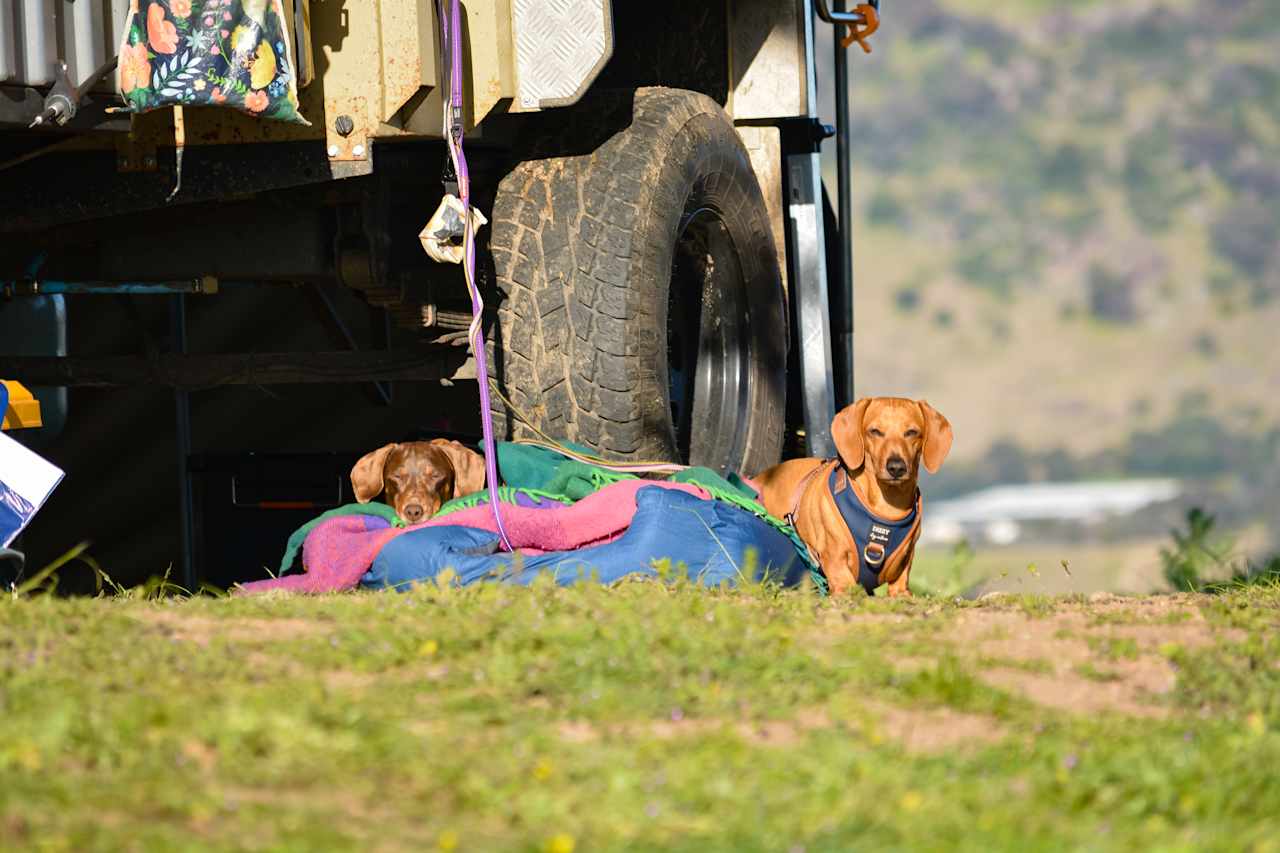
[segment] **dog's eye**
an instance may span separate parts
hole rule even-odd
[[[879,438],[884,436],[884,434],[880,429],[873,428],[868,431],[871,436]]]
[[[913,438],[919,436],[919,431],[913,428],[914,429],[908,429],[905,433],[905,437],[909,438]]]

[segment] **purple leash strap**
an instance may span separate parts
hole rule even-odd
[[[460,0],[451,0],[448,27],[442,27],[450,60],[450,88],[448,140],[456,174],[463,211],[462,217],[464,233],[464,274],[470,294],[473,317],[470,329],[469,340],[475,361],[479,386],[486,478],[492,512],[503,547],[508,551],[513,550],[501,516],[496,446],[493,435],[491,401],[482,320],[484,304],[475,279],[475,249],[471,213],[469,173],[463,149],[463,111]]]

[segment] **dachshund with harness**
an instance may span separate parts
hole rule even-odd
[[[952,428],[947,419],[925,401],[883,397],[862,399],[841,411],[832,422],[832,434],[839,456],[834,459],[805,458],[786,461],[763,472],[755,479],[761,488],[761,501],[770,513],[791,523],[824,573],[832,595],[842,595],[860,586],[870,595],[880,585],[887,585],[889,596],[909,596],[909,576],[922,517],[922,502],[916,479],[921,462],[931,474],[939,469],[953,444]]]

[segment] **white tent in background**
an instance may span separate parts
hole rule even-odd
[[[953,542],[969,536],[978,536],[996,544],[1009,544],[1019,537],[1021,524],[1035,522],[1072,522],[1084,525],[1096,524],[1107,518],[1126,515],[1151,505],[1174,499],[1182,492],[1179,483],[1172,479],[1133,479],[1129,480],[1005,485],[992,487],[952,499],[927,504],[922,538],[927,542]]]

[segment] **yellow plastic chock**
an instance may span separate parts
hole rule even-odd
[[[3,413],[3,418],[0,422],[0,429],[7,430],[26,428],[36,428],[42,426],[41,414],[39,401],[35,399],[31,392],[14,380],[0,380],[8,391],[8,407]]]

